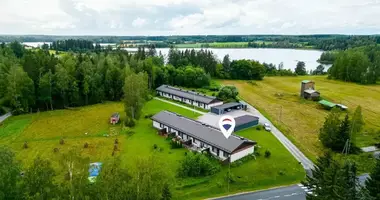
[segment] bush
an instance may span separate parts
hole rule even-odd
[[[268,150],[266,150],[265,153],[265,158],[269,158],[271,156],[271,152]]]
[[[146,119],[151,118],[154,114],[148,114],[143,117]]]
[[[281,170],[277,173],[281,176],[284,176],[285,174],[286,173],[282,170]]]
[[[87,142],[84,144],[84,148],[88,148],[89,144]]]
[[[158,148],[157,144],[154,144],[153,147],[153,149],[157,149]]]
[[[23,147],[25,149],[27,149],[29,147],[27,142],[24,142]]]
[[[181,148],[183,147],[182,143],[179,141],[175,141],[171,140],[170,144],[172,149],[176,149]]]
[[[2,107],[0,105],[0,116],[6,114],[7,111]]]
[[[59,151],[59,149],[57,148],[55,148],[53,149],[54,153],[60,152]]]
[[[65,143],[63,138],[61,138],[59,143],[62,145]]]
[[[260,125],[256,127],[256,130],[260,131],[261,130],[261,126]]]
[[[190,153],[181,161],[181,165],[178,169],[178,176],[181,177],[196,177],[212,175],[220,171],[221,168],[219,163],[216,159],[210,158],[205,155],[201,154],[196,154]]]
[[[130,118],[128,118],[126,119],[124,124],[126,125],[124,126],[130,127],[134,127],[135,125],[135,120]]]

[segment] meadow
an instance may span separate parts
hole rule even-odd
[[[151,120],[145,117],[156,113],[162,110],[168,110],[179,113],[188,117],[197,118],[200,114],[156,100],[151,100],[145,104],[141,118],[133,129],[125,128],[120,123],[114,126],[109,124],[109,118],[112,113],[120,112],[122,121],[125,117],[123,104],[118,102],[110,102],[68,110],[60,110],[15,116],[8,119],[0,126],[0,145],[6,145],[15,151],[17,159],[25,166],[30,165],[35,157],[39,156],[51,160],[54,168],[59,169],[59,153],[54,152],[54,148],[58,148],[60,153],[66,152],[70,149],[76,149],[84,156],[89,157],[91,162],[103,162],[112,157],[113,145],[116,138],[119,142],[118,150],[115,155],[120,158],[124,167],[134,168],[139,158],[151,156],[161,164],[166,170],[167,175],[172,181],[172,191],[175,199],[201,199],[207,197],[257,189],[261,189],[280,185],[284,185],[301,182],[305,175],[301,165],[291,156],[272,134],[255,128],[249,129],[236,133],[258,142],[261,154],[257,159],[248,161],[239,166],[231,167],[231,171],[236,180],[228,186],[225,177],[229,169],[229,166],[223,166],[221,172],[209,177],[176,179],[176,171],[185,155],[186,149],[171,149],[168,141],[156,134],[157,130],[153,128]],[[264,158],[265,149],[272,152],[271,158]],[[26,140],[28,144],[28,148],[24,150],[23,145]],[[154,150],[153,145],[158,145],[160,151]],[[62,138],[66,142],[62,145],[58,142]],[[84,149],[84,143],[88,143],[89,147]],[[115,134],[115,136],[104,136],[107,134]]]
[[[263,81],[240,81],[224,80],[220,82],[225,85],[235,85],[239,90],[239,96],[244,100],[257,108],[281,129],[286,135],[290,139],[310,158],[313,160],[321,153],[323,148],[318,139],[319,130],[323,125],[325,118],[329,112],[320,107],[317,102],[305,100],[300,98],[300,88],[302,80],[311,80],[315,81],[316,89],[321,93],[321,97],[330,101],[348,106],[348,111],[351,116],[355,109],[360,104],[365,123],[364,131],[356,136],[356,144],[360,147],[372,145],[376,142],[380,141],[380,134],[378,131],[380,127],[380,85],[374,85],[367,86],[344,82],[340,81],[330,80],[325,76],[299,76],[297,77],[265,77]]]

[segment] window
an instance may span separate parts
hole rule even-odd
[[[217,149],[214,147],[212,147],[212,151],[215,152],[216,152]]]
[[[226,157],[228,157],[228,153],[224,152],[223,151],[223,156]]]
[[[164,126],[164,125],[160,123],[160,127],[163,128]]]

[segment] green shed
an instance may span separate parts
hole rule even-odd
[[[319,101],[319,104],[326,108],[326,109],[330,109],[334,108],[337,104],[330,102],[326,100],[323,100]]]

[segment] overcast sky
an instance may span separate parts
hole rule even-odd
[[[0,0],[0,34],[44,34],[67,35],[162,35],[225,34],[313,34],[328,33],[351,34],[380,34],[380,0],[132,0]]]

